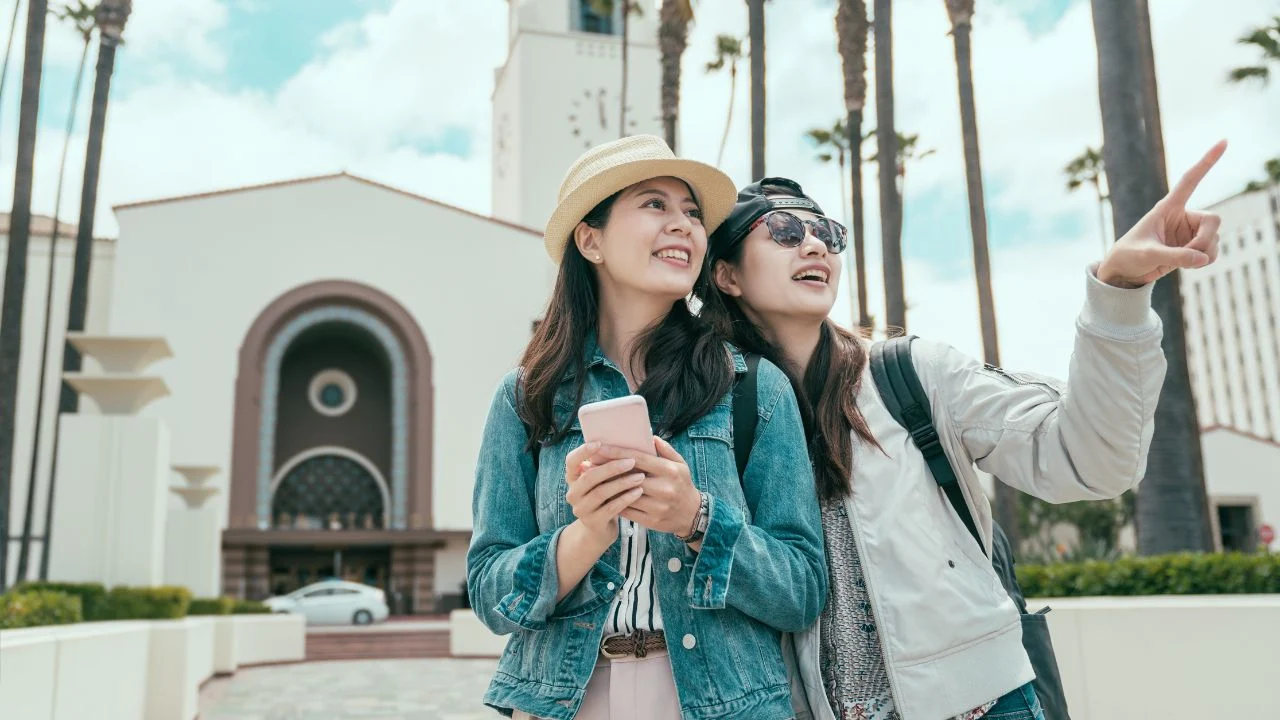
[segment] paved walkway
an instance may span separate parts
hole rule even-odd
[[[488,660],[447,660],[372,660],[308,663],[243,669],[230,678],[210,682],[200,694],[200,719],[206,720],[492,720],[501,717],[480,702],[496,662]]]

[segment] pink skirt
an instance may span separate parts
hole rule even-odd
[[[681,720],[681,713],[668,653],[664,651],[651,652],[644,658],[629,657],[617,659],[600,658],[589,681],[584,700],[574,720]],[[513,720],[540,720],[518,709],[514,714]]]

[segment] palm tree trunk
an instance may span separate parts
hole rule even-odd
[[[0,593],[7,589],[11,485],[15,432],[17,387],[21,356],[21,338],[27,259],[30,231],[33,170],[37,132],[47,0],[30,0],[28,11],[13,202],[10,220],[3,298],[0,302]]]
[[[621,83],[619,126],[619,138],[626,137],[626,114],[628,91],[628,45],[630,6],[632,0],[622,0],[621,5],[622,10],[621,25],[622,32],[621,41],[621,68],[622,74]]]
[[[848,142],[851,154],[850,173],[852,204],[852,228],[856,274],[857,312],[856,316],[859,327],[868,333],[872,330],[870,317],[867,307],[865,248],[862,165],[862,110],[859,108],[848,112],[847,123],[849,135]]]
[[[1138,550],[1144,554],[1213,550],[1195,404],[1190,385],[1178,275],[1175,271],[1156,283],[1152,303],[1164,326],[1162,347],[1169,365],[1155,415],[1155,430],[1145,476],[1137,500]],[[1097,49],[1106,172],[1111,197],[1115,235],[1119,237],[1140,220],[1163,195],[1151,136],[1144,126],[1148,113],[1144,99],[1141,44],[1137,3],[1091,0]]]
[[[1138,24],[1137,28],[1141,54],[1144,110],[1144,126],[1151,140],[1156,171],[1162,190],[1162,195],[1168,193],[1168,178],[1164,150],[1161,118],[1155,72],[1154,57],[1148,6],[1148,0],[1136,0],[1137,4]]]
[[[1099,177],[1093,180],[1098,201],[1099,215],[1100,236],[1103,248],[1104,257],[1110,248],[1110,238],[1106,227],[1105,208],[1105,199],[1101,190]]]
[[[747,0],[749,28],[751,78],[751,129],[752,181],[765,177],[766,124],[765,27],[764,0]]]
[[[976,105],[972,71],[971,40],[971,18],[957,18],[953,31],[955,59],[957,69],[959,97],[970,221],[981,328],[985,363],[995,366],[1000,366],[997,325],[994,302],[987,233],[984,193],[976,115]],[[1018,494],[1014,488],[1003,483],[995,483],[995,518],[1008,536],[1012,547],[1016,550],[1020,545]]]
[[[728,104],[725,127],[717,158],[717,167],[722,167],[723,163],[723,158],[729,137],[734,107],[736,100],[736,86],[737,64],[735,59],[730,66],[730,73],[731,91]]]
[[[16,579],[22,580],[27,578],[29,550],[32,539],[34,504],[37,487],[41,433],[49,355],[48,348],[52,322],[53,294],[56,277],[57,246],[60,234],[61,203],[63,192],[66,165],[77,113],[78,102],[92,36],[86,34],[79,67],[73,83],[70,106],[56,187],[53,223],[50,239],[49,266],[46,283],[45,310],[40,348],[41,358],[37,385],[37,398],[33,426],[33,436],[22,535],[17,564]],[[43,533],[46,539],[50,530],[47,526]]]
[[[687,46],[688,25],[681,12],[680,4],[672,0],[663,3],[661,11],[659,38],[661,53],[662,75],[662,110],[665,140],[673,152],[677,151],[677,136],[680,95],[681,65],[683,53]]]
[[[874,22],[877,123],[877,145],[880,192],[880,211],[884,277],[886,300],[886,328],[906,329],[905,302],[901,240],[901,200],[897,187],[897,136],[894,119],[891,0],[874,0]]]
[[[7,82],[7,73],[11,56],[13,41],[16,34],[16,26],[22,1],[20,0],[14,0],[11,21],[11,26],[7,41],[3,64],[0,68],[0,104],[1,106]]]
[[[99,49],[87,142],[80,211],[69,299],[67,333],[84,331],[86,321],[96,204],[104,134],[115,55],[131,8],[129,0],[103,0],[97,11],[97,23],[99,30]],[[78,393],[64,382],[61,389],[59,418],[55,423],[53,461],[51,466],[47,510],[46,528],[51,527],[52,501],[56,476],[58,430],[61,414],[78,412]],[[78,372],[81,367],[81,354],[68,342],[64,342],[63,373]],[[52,539],[47,532],[42,548],[41,578],[47,576],[49,550]]]

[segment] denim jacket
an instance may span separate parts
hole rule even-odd
[[[781,633],[799,631],[817,620],[828,592],[819,509],[798,406],[787,378],[777,367],[761,359],[758,371],[757,408],[759,415],[753,450],[740,483],[732,447],[732,392],[728,393],[703,417],[669,440],[688,465],[695,485],[711,497],[709,526],[698,554],[670,534],[652,532],[649,536],[670,660],[685,719],[742,718],[780,720],[794,717],[787,667],[781,651]],[[490,406],[477,468],[473,506],[474,533],[468,554],[468,592],[477,616],[492,632],[511,635],[483,702],[509,716],[515,708],[548,719],[569,720],[577,713],[598,656],[608,610],[625,579],[619,570],[620,544],[615,542],[574,589],[558,603],[557,542],[574,515],[566,500],[565,459],[583,441],[576,414],[574,370],[563,380],[553,405],[557,423],[572,419],[567,437],[541,446],[537,469],[525,446],[528,432],[514,409],[518,370],[506,375]],[[583,403],[629,395],[626,379],[592,340],[585,349],[588,361]],[[743,357],[730,348],[737,374],[747,370]]]

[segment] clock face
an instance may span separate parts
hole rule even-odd
[[[618,138],[618,117],[620,113],[618,95],[603,86],[595,89],[585,89],[571,98],[568,120],[569,131],[574,140],[581,142],[585,149]],[[634,117],[635,109],[628,103],[626,124],[628,135],[634,133],[638,126],[638,122]]]

